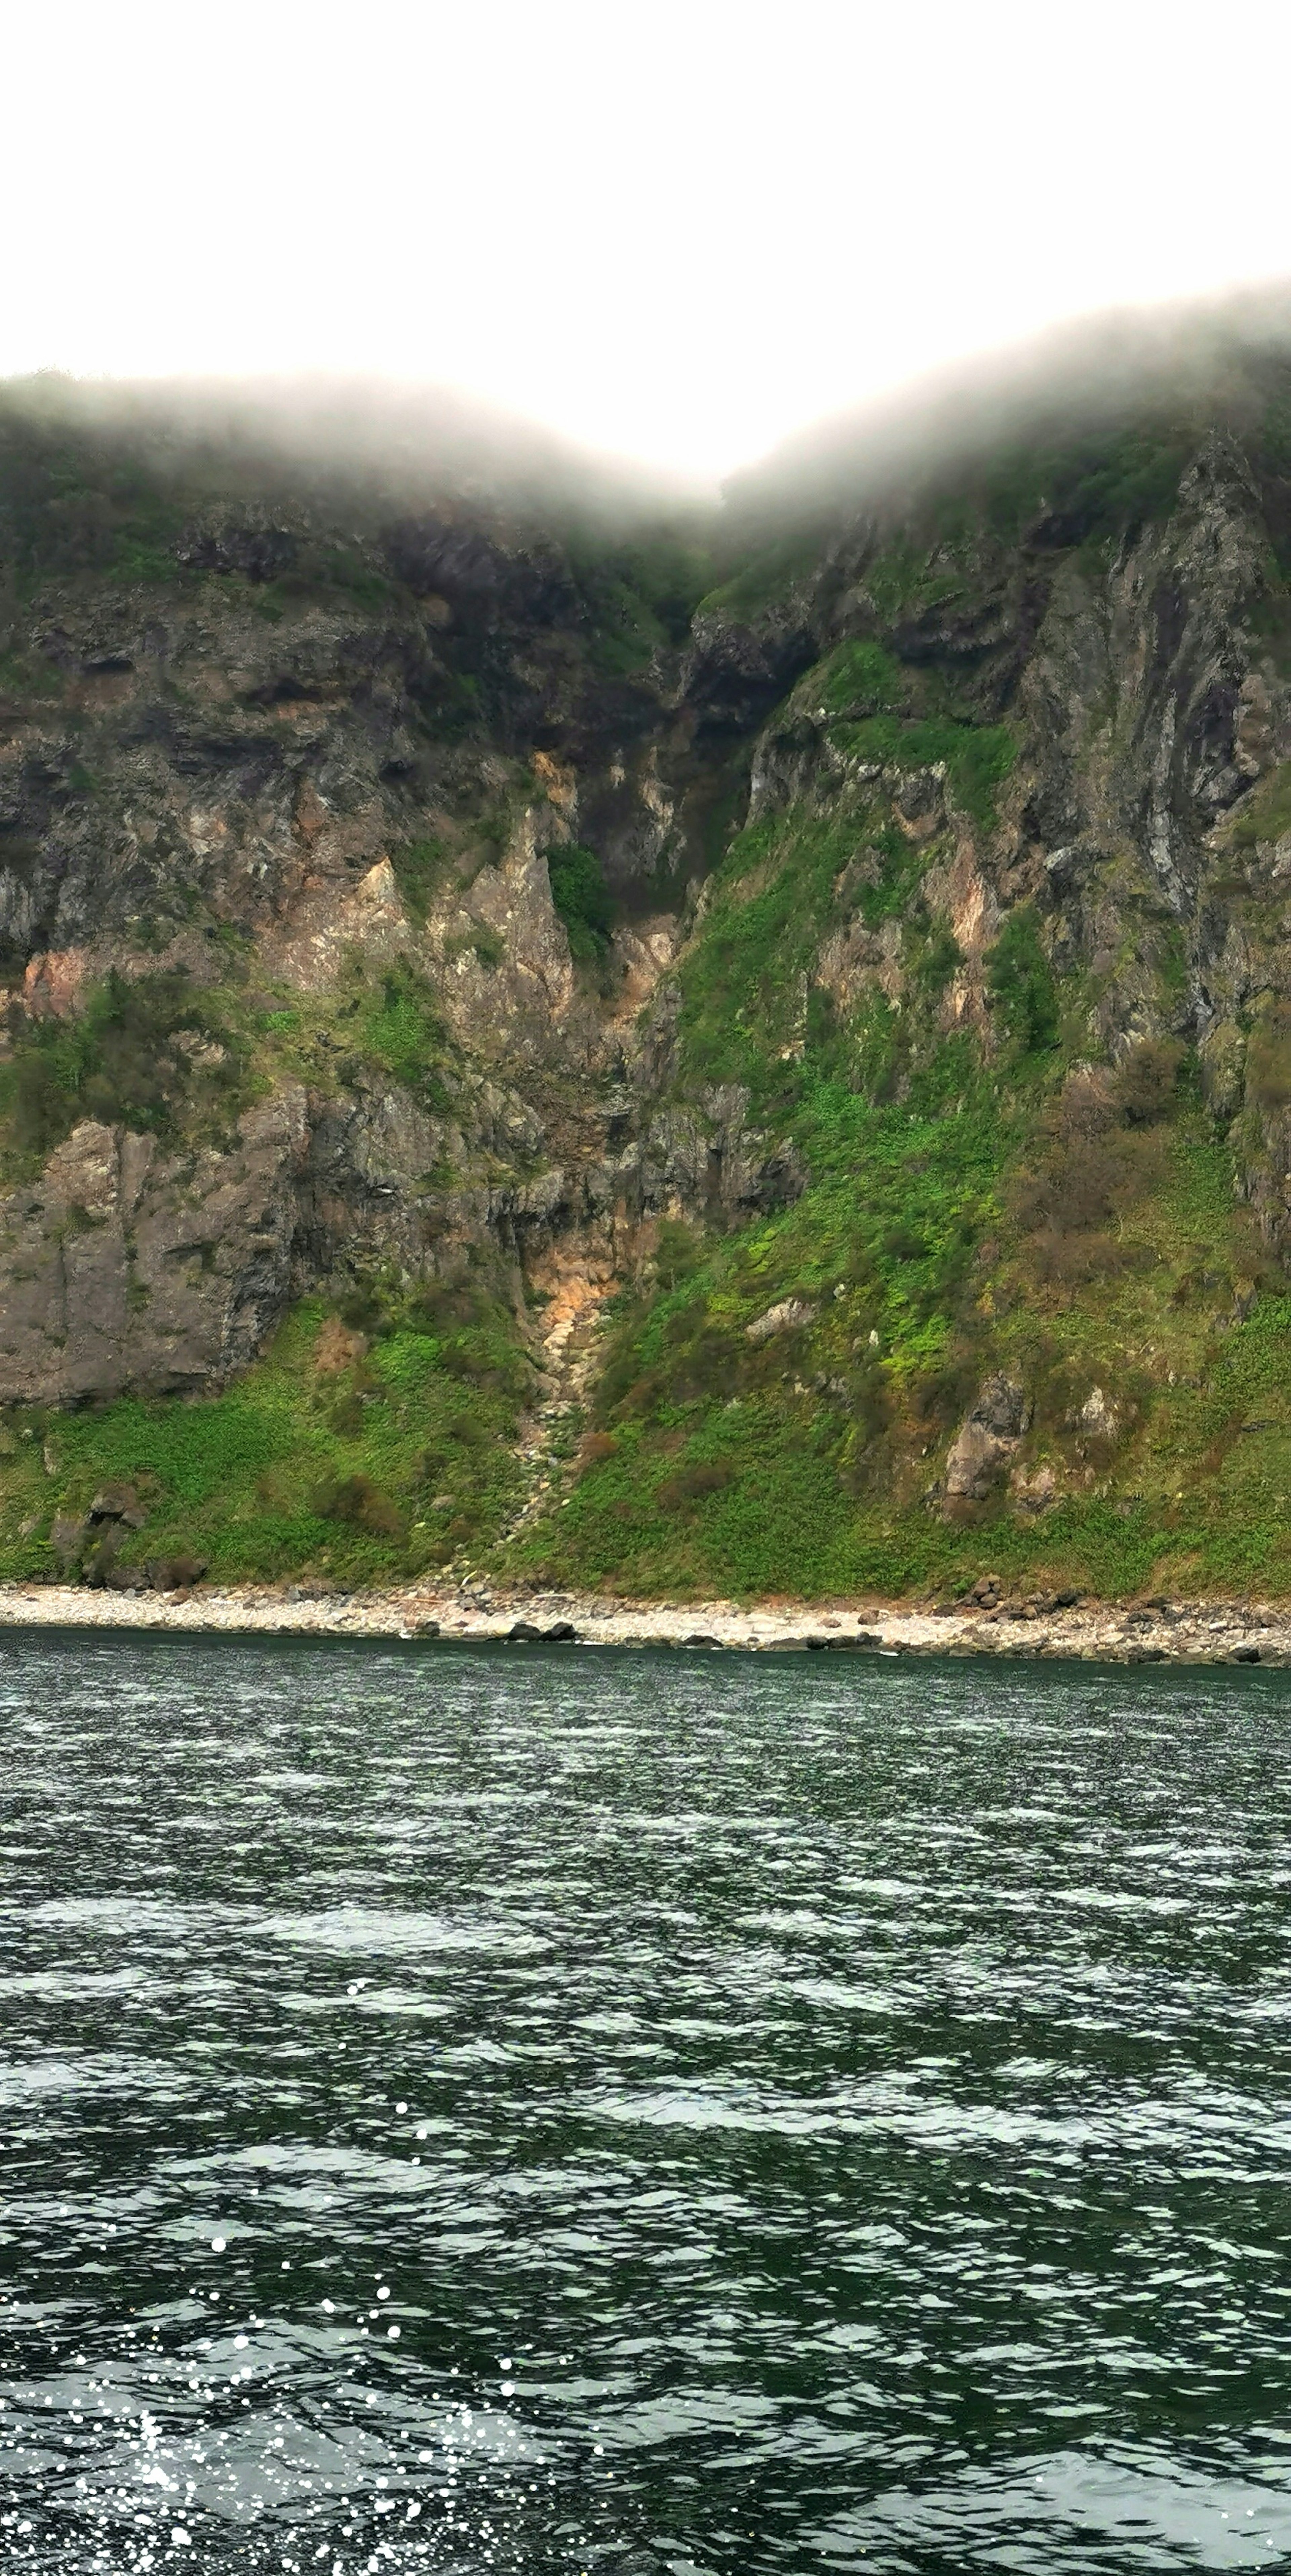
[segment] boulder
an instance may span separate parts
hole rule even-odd
[[[135,1488],[128,1483],[108,1482],[98,1490],[90,1504],[88,1517],[91,1523],[116,1522],[133,1529],[141,1529],[145,1524],[147,1516],[139,1501]]]
[[[745,1329],[747,1339],[756,1345],[778,1335],[803,1328],[813,1320],[815,1309],[809,1302],[791,1297],[778,1303],[748,1325]]]
[[[120,1524],[113,1520],[102,1525],[82,1560],[82,1580],[92,1588],[101,1588],[105,1583],[114,1565],[121,1544],[122,1532]]]
[[[85,1518],[60,1515],[53,1520],[50,1533],[50,1542],[58,1559],[61,1571],[67,1576],[79,1560],[89,1532],[89,1521]]]
[[[1014,1456],[1030,1420],[1030,1409],[1023,1387],[1001,1374],[987,1380],[952,1445],[947,1462],[944,1490],[947,1500],[985,1502],[1002,1468]]]
[[[189,1554],[178,1554],[172,1557],[154,1557],[147,1560],[146,1571],[147,1581],[155,1591],[164,1592],[190,1589],[201,1580],[207,1570],[207,1562]]]

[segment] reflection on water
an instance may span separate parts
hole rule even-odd
[[[866,2569],[887,2576],[1107,2576],[1280,2565],[1291,2555],[1288,1866],[1291,1861],[1291,1689],[1277,1676],[753,1658],[9,1636],[0,1660],[0,2568],[49,2571],[256,2570],[699,2576]]]

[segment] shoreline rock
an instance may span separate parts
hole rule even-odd
[[[581,1650],[587,1647],[669,1647],[685,1651],[838,1652],[853,1656],[968,1655],[1135,1664],[1227,1665],[1268,1669],[1291,1668],[1291,1607],[1245,1602],[1078,1603],[1045,1609],[965,1605],[917,1609],[872,1601],[792,1606],[782,1602],[678,1604],[612,1601],[596,1595],[514,1593],[480,1584],[456,1587],[423,1582],[392,1593],[346,1594],[279,1586],[202,1587],[177,1597],[46,1583],[0,1586],[0,1629],[100,1628],[114,1631],[353,1638],[444,1645],[467,1643]]]

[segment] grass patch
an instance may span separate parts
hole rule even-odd
[[[1291,763],[1283,763],[1261,780],[1244,800],[1231,826],[1228,836],[1230,846],[1237,850],[1250,850],[1260,843],[1275,843],[1291,832]]]
[[[441,1107],[447,1102],[439,1070],[447,1052],[447,1035],[429,984],[404,960],[387,969],[375,987],[364,987],[356,1028],[357,1040],[367,1058],[418,1096],[427,1105]]]
[[[748,562],[721,585],[708,591],[697,603],[695,615],[714,616],[733,623],[748,622],[791,594],[795,586],[811,574],[819,558],[821,539],[819,531],[796,531],[782,536],[755,552]]]
[[[401,845],[391,851],[391,864],[402,904],[409,918],[417,928],[424,928],[435,899],[447,880],[451,869],[450,856],[442,842],[432,838],[419,838]]]
[[[317,1365],[329,1311],[316,1299],[295,1308],[266,1354],[233,1389],[198,1403],[124,1399],[96,1413],[7,1415],[0,1450],[0,1579],[21,1579],[54,1566],[47,1533],[54,1513],[82,1513],[97,1487],[111,1478],[135,1483],[149,1518],[122,1551],[122,1563],[189,1551],[209,1559],[214,1579],[269,1579],[306,1568],[343,1583],[386,1581],[441,1563],[464,1543],[486,1543],[519,1499],[520,1472],[509,1445],[529,1370],[508,1315],[484,1299],[458,1300],[457,1314],[432,1297],[429,1306],[371,1304],[381,1333],[338,1371]],[[35,1512],[39,1529],[24,1540],[20,1522]],[[57,1467],[50,1478],[41,1459],[46,1443]]]
[[[1017,760],[1017,742],[1007,725],[978,726],[931,716],[905,721],[892,714],[875,714],[859,721],[834,725],[831,737],[854,759],[911,770],[944,765],[955,800],[983,833],[995,828],[998,792],[1011,773]]]

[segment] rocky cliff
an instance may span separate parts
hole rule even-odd
[[[155,412],[94,412],[73,387],[12,388],[0,412],[0,929],[6,972],[0,1332],[5,1568],[35,1573],[69,1552],[104,1476],[128,1479],[144,1518],[119,1560],[198,1546],[224,1569],[359,1578],[399,1565],[480,1561],[641,1587],[821,1590],[968,1579],[984,1561],[1120,1587],[1158,1570],[1282,1583],[1291,1163],[1291,367],[1275,348],[1228,348],[1206,377],[1137,387],[1083,423],[1037,411],[965,449],[812,480],[809,505],[788,468],[712,514],[621,494],[472,489],[460,465],[309,455]]]

